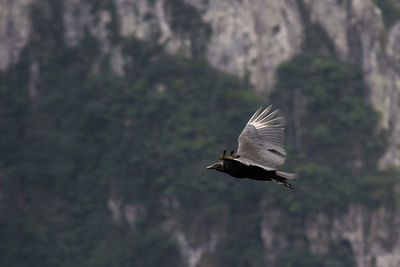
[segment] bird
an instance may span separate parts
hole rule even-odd
[[[264,110],[262,106],[257,110],[247,123],[238,138],[238,145],[237,152],[232,151],[227,154],[225,149],[219,156],[220,161],[205,168],[210,170],[213,169],[217,171],[226,173],[236,178],[246,178],[263,181],[272,181],[292,189],[296,187],[286,181],[291,180],[297,180],[298,174],[283,172],[277,168],[285,162],[286,154],[284,147],[284,116],[278,116],[279,109],[271,112],[272,104]]]

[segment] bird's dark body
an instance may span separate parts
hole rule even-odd
[[[270,181],[272,180],[270,179],[275,177],[275,171],[268,171],[262,168],[255,166],[248,166],[238,161],[232,160],[224,160],[224,172],[225,172],[230,175],[237,178],[247,178],[257,180],[266,181]]]
[[[272,181],[293,189],[295,187],[287,182],[288,179],[297,180],[297,174],[289,173],[281,171],[278,167],[284,163],[286,154],[284,147],[284,130],[283,117],[276,117],[278,110],[269,113],[272,107],[271,105],[263,111],[260,107],[250,119],[241,133],[238,138],[238,148],[236,153],[233,151],[227,154],[224,150],[219,156],[220,161],[205,168],[209,169],[213,169],[217,171],[226,173],[237,178],[246,178],[263,181]]]

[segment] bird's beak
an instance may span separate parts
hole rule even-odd
[[[215,164],[208,166],[205,168],[209,170],[210,169],[214,169],[215,168]]]
[[[218,164],[219,163],[213,163],[215,164],[206,167],[207,170],[211,170],[216,168]]]

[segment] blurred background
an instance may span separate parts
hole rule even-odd
[[[400,0],[284,0],[12,0],[0,0],[0,257],[2,266],[109,266],[246,267],[250,266],[291,267],[381,267],[400,266],[400,33]],[[234,179],[221,173],[206,171],[205,166],[216,161],[220,151],[236,149],[238,136],[248,119],[258,107],[273,104],[286,118],[286,148],[289,156],[282,170],[299,173],[295,191],[272,183]]]

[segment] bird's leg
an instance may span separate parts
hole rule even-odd
[[[286,182],[286,178],[285,180],[279,180],[272,178],[271,180],[276,183],[292,189],[293,189],[295,188],[296,187]]]
[[[234,153],[234,151],[232,151],[225,157],[228,158],[232,158],[232,156]]]

